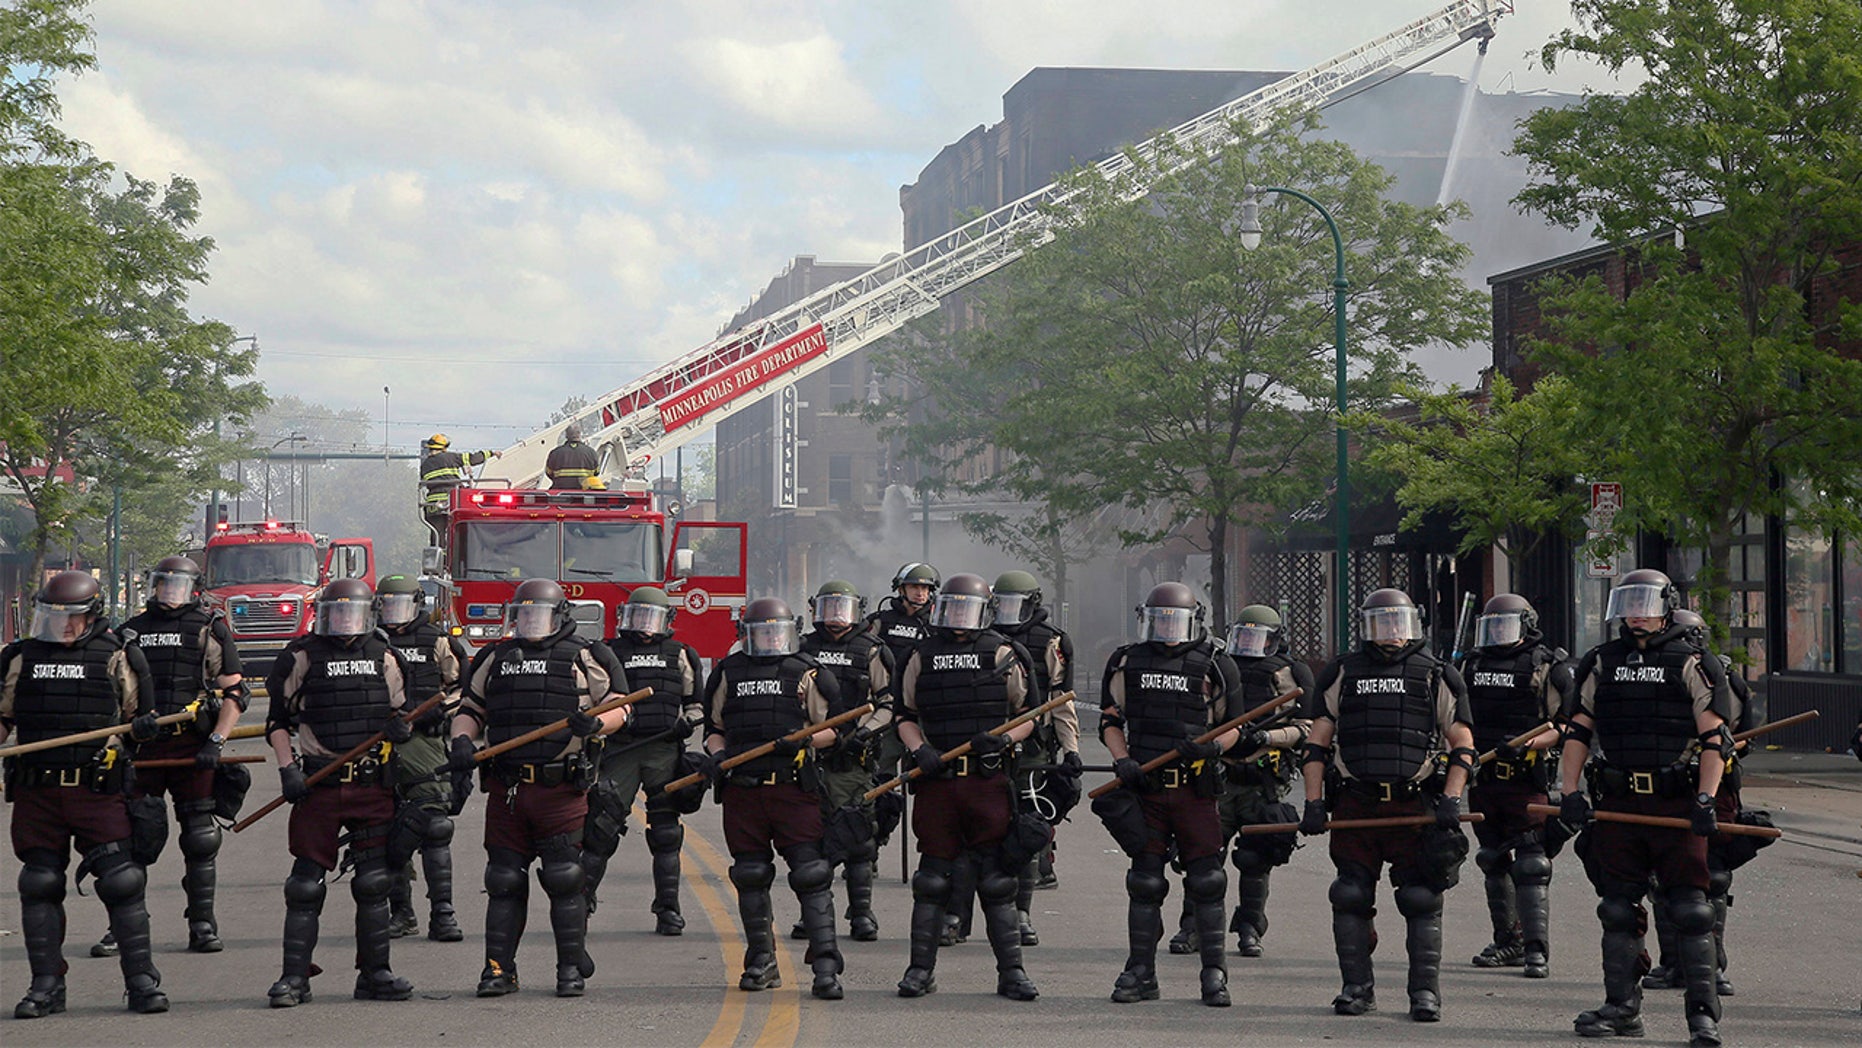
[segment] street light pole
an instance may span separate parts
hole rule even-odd
[[[1295,197],[1313,207],[1326,222],[1334,243],[1336,268],[1333,283],[1335,301],[1336,437],[1335,569],[1336,637],[1335,650],[1343,651],[1348,644],[1350,620],[1349,599],[1349,509],[1348,448],[1345,418],[1347,407],[1347,328],[1346,311],[1349,286],[1345,269],[1345,255],[1340,231],[1331,213],[1314,198],[1300,191],[1280,186],[1257,187],[1250,185],[1244,187],[1240,240],[1246,250],[1258,248],[1263,233],[1259,218],[1259,198],[1262,193],[1275,193]]]
[[[212,491],[212,496],[205,528],[203,534],[210,537],[218,528],[221,506],[221,491],[217,483]],[[250,342],[255,353],[258,349],[258,337],[254,335],[232,338],[227,345],[228,349],[241,342]],[[218,454],[218,445],[221,434],[221,417],[217,413],[214,419],[215,453]],[[219,377],[220,369],[216,363],[215,373],[216,383]],[[216,481],[220,478],[219,467],[216,463]]]

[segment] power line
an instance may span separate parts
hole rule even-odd
[[[450,356],[432,353],[415,356],[392,356],[375,353],[327,353],[266,349],[261,356],[286,356],[328,359],[421,363],[443,362],[449,368],[465,365],[524,365],[569,366],[654,365],[666,362],[660,359],[615,357],[570,359],[510,358],[483,358]]]

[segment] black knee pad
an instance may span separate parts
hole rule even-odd
[[[734,856],[734,862],[729,869],[730,881],[741,891],[767,891],[774,883],[776,871],[772,856],[746,855]]]
[[[386,897],[393,886],[394,876],[388,869],[384,860],[377,859],[357,864],[351,879],[351,896],[359,902],[370,902]]]
[[[824,859],[815,860],[793,865],[789,868],[788,879],[789,886],[797,895],[813,893],[831,886],[833,877],[833,866]]]
[[[1335,911],[1365,917],[1372,916],[1375,908],[1375,883],[1361,878],[1341,875],[1332,882],[1328,892],[1329,901]]]
[[[528,883],[524,866],[502,861],[495,857],[487,865],[484,877],[485,887],[488,895],[493,898],[520,899],[528,895]]]
[[[1678,933],[1685,936],[1703,935],[1712,931],[1714,921],[1712,907],[1706,900],[1705,893],[1697,888],[1675,888],[1665,892],[1665,903],[1669,917]]]
[[[444,813],[432,813],[423,827],[422,838],[423,846],[439,847],[450,844],[455,834],[455,824],[451,817]]]
[[[21,866],[18,876],[18,892],[21,900],[43,903],[58,903],[64,899],[66,892],[64,871],[49,864],[29,863]]]
[[[684,827],[677,821],[675,815],[670,823],[654,824],[650,821],[645,831],[646,844],[650,853],[659,854],[679,851],[682,847],[684,835]]]
[[[310,860],[298,859],[294,864],[292,871],[284,883],[283,891],[288,909],[307,909],[321,911],[327,891],[323,868]]]
[[[126,850],[120,848],[105,852],[106,845],[87,853],[85,861],[91,863],[95,879],[95,889],[98,899],[110,908],[138,899],[146,888],[146,870],[129,856]]]
[[[1632,935],[1637,933],[1639,923],[1640,897],[1631,897],[1620,894],[1606,894],[1601,897],[1597,909],[1599,919],[1604,931]]]
[[[181,820],[181,831],[178,836],[177,845],[184,858],[190,860],[202,860],[214,858],[222,845],[224,835],[210,812],[203,814],[185,813]]]
[[[1161,869],[1156,869],[1134,862],[1126,876],[1126,889],[1132,901],[1142,904],[1156,906],[1161,905],[1168,896],[1169,884]]]
[[[1398,911],[1406,918],[1423,917],[1440,913],[1443,905],[1443,895],[1425,885],[1409,884],[1395,888],[1395,900]]]
[[[1232,863],[1239,874],[1244,877],[1268,875],[1275,865],[1270,858],[1252,848],[1242,846],[1248,838],[1239,838],[1232,852]]]
[[[1511,864],[1511,857],[1506,850],[1495,847],[1482,846],[1475,852],[1475,863],[1485,874],[1494,875],[1506,872]]]
[[[1198,859],[1187,865],[1183,880],[1185,893],[1191,899],[1198,902],[1219,901],[1226,895],[1227,879],[1219,853]]]
[[[952,867],[948,860],[924,858],[911,879],[914,902],[942,903],[948,899],[952,890]]]
[[[543,863],[568,863],[579,864],[582,851],[582,831],[576,831],[536,841],[537,854]]]
[[[811,863],[824,860],[825,856],[819,843],[810,841],[792,845],[781,850],[782,857],[791,869]]]
[[[539,883],[547,895],[555,897],[578,893],[583,889],[587,872],[577,860],[547,859],[540,864],[538,872]]]
[[[976,880],[976,896],[986,904],[998,903],[1015,898],[1018,887],[1018,879],[1015,874],[1003,871],[997,863],[991,861],[980,864]]]
[[[1708,898],[1726,897],[1729,893],[1733,882],[1733,871],[1722,869],[1710,869],[1706,894]]]
[[[1520,852],[1513,864],[1510,873],[1512,879],[1516,885],[1548,885],[1552,875],[1552,861],[1541,851]]]

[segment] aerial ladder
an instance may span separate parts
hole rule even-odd
[[[545,486],[544,463],[568,424],[580,423],[586,441],[600,450],[603,476],[642,476],[647,463],[688,442],[722,420],[940,307],[945,297],[981,279],[1052,239],[1069,207],[1079,207],[1075,192],[1056,183],[1024,196],[908,252],[733,331],[599,397],[586,408],[512,445],[486,467],[485,475],[521,487]],[[1493,22],[1514,9],[1506,0],[1458,0],[1322,63],[1265,86],[1099,162],[1096,169],[1109,183],[1131,175],[1140,160],[1154,160],[1166,139],[1188,147],[1128,181],[1127,199],[1137,199],[1184,164],[1197,146],[1218,151],[1234,143],[1236,121],[1258,127],[1278,113],[1324,108],[1426,63],[1469,41],[1491,39]]]

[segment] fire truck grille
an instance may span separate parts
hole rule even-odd
[[[246,636],[288,635],[294,633],[301,619],[302,603],[294,598],[280,598],[258,599],[236,597],[227,601],[227,614],[235,634]]]

